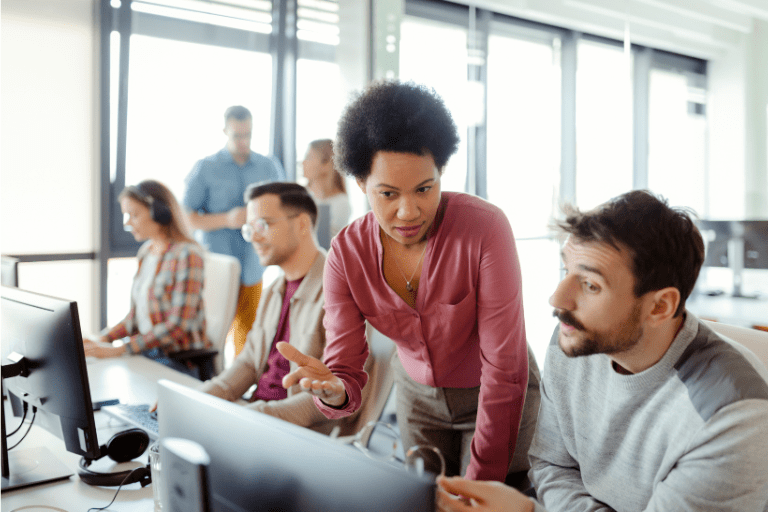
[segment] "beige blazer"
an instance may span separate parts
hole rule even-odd
[[[230,401],[239,401],[244,393],[258,381],[266,369],[267,361],[279,322],[286,285],[285,277],[282,273],[279,278],[262,292],[253,326],[247,337],[246,344],[230,368],[203,384],[200,389],[205,392]],[[326,253],[321,248],[310,269],[292,298],[289,315],[290,329],[289,343],[308,355],[322,360],[326,339],[323,325],[324,305],[322,279]],[[247,407],[326,434],[336,425],[340,426],[342,435],[351,434],[345,427],[353,422],[356,415],[338,420],[329,420],[318,410],[309,394],[301,391],[296,385],[288,390],[288,397],[283,400],[266,402],[261,400],[252,403],[242,402]],[[291,362],[291,371],[297,367]]]

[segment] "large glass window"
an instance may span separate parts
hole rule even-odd
[[[338,121],[346,100],[339,67],[336,63],[316,60],[300,59],[297,62],[297,106],[296,133],[297,149],[296,153],[299,163],[303,160],[308,146],[311,141],[318,139],[335,139]],[[301,165],[297,170],[297,176],[302,176]]]
[[[488,56],[487,181],[488,199],[502,209],[508,217],[517,237],[530,237],[545,236],[558,194],[560,159],[560,72],[559,53],[554,45],[499,35],[490,35]]]
[[[648,182],[649,188],[667,198],[671,205],[691,207],[701,216],[706,215],[705,206],[705,197],[707,188],[706,171],[706,119],[703,113],[703,91],[691,85],[689,77],[681,73],[651,68],[649,79],[649,131]]]
[[[500,207],[507,216],[514,231],[523,277],[523,296],[527,337],[539,364],[543,362],[554,324],[547,298],[556,286],[559,276],[559,245],[549,238],[549,227],[558,197],[560,161],[561,69],[559,55],[560,39],[551,37],[534,40],[499,34],[490,34],[488,57],[487,176],[488,200]]]
[[[467,29],[457,26],[410,16],[405,16],[400,29],[400,63],[399,78],[420,83],[432,88],[440,95],[451,112],[456,123],[461,141],[458,151],[450,160],[442,176],[441,185],[443,191],[465,191],[467,171],[467,137],[469,122],[476,117],[475,113],[467,110],[476,104],[467,100],[469,86],[467,78]]]
[[[156,179],[168,185],[180,201],[183,195],[184,179],[196,161],[223,148],[225,143],[223,114],[227,107],[234,105],[245,105],[253,114],[252,150],[265,155],[269,148],[272,58],[266,53],[184,42],[141,35],[132,35],[130,57],[128,123],[125,184],[133,184],[147,178]]]
[[[632,95],[631,54],[624,53],[623,47],[581,39],[578,44],[576,82],[576,201],[580,208],[591,208],[613,197],[632,189],[633,182],[632,137]]]

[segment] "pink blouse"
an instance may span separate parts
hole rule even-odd
[[[476,426],[471,446],[471,461],[465,477],[472,479],[504,481],[508,469],[510,449],[517,439],[528,375],[527,349],[523,313],[521,273],[512,231],[507,218],[499,208],[475,196],[444,192],[428,241],[414,310],[390,288],[384,277],[379,226],[372,211],[346,227],[334,238],[324,272],[326,346],[323,362],[344,382],[349,400],[343,409],[334,409],[315,399],[321,411],[329,418],[340,418],[360,408],[361,391],[368,378],[363,368],[368,354],[364,323],[367,319],[374,328],[394,341],[405,370],[416,382],[437,387],[462,388],[480,386]]]

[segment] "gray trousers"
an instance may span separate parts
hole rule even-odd
[[[392,360],[397,397],[396,408],[398,426],[404,450],[416,445],[435,446],[443,454],[446,464],[446,476],[464,475],[471,459],[470,446],[475,427],[479,394],[479,387],[467,388],[440,388],[417,383],[407,375],[395,351]],[[532,350],[528,347],[529,376],[520,428],[516,445],[509,447],[510,457],[509,473],[523,472],[529,470],[528,451],[536,426],[540,401],[540,374]],[[428,450],[422,450],[425,469],[436,474],[440,472],[440,460]]]

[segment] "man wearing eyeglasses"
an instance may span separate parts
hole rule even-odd
[[[262,266],[277,265],[282,270],[281,275],[263,291],[254,322],[242,351],[230,368],[202,385],[201,391],[232,401],[238,401],[253,385],[257,385],[246,406],[303,426],[312,427],[327,433],[335,423],[327,420],[316,408],[308,394],[299,392],[299,386],[286,390],[282,385],[282,378],[291,368],[291,364],[274,348],[278,341],[286,341],[314,357],[321,357],[325,346],[325,331],[322,324],[324,313],[323,285],[322,281],[326,252],[316,244],[314,229],[317,217],[317,207],[307,189],[295,183],[272,182],[250,185],[245,193],[247,219],[241,230],[243,238],[251,243]]]

